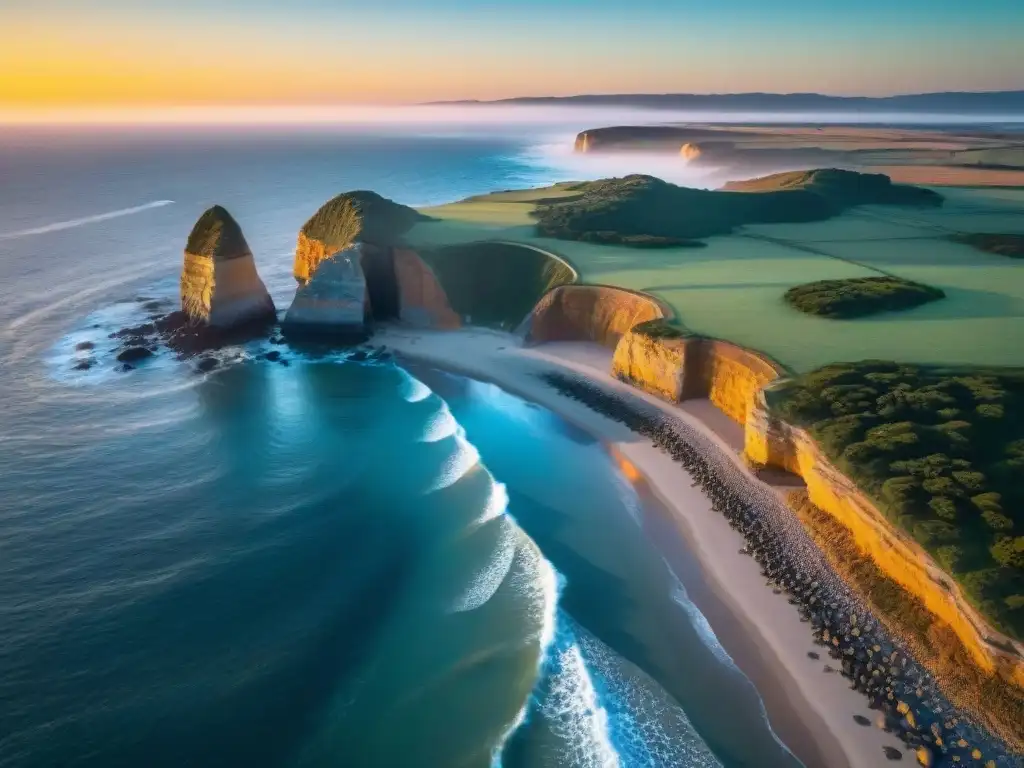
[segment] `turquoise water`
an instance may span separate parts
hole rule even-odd
[[[532,143],[519,137],[348,133],[281,135],[87,133],[4,136],[0,167],[0,392],[0,766],[717,766],[793,764],[767,728],[755,691],[727,658],[644,529],[645,506],[602,446],[546,411],[490,385],[422,367],[307,358],[285,348],[289,366],[256,361],[253,348],[226,350],[221,369],[206,377],[165,356],[124,375],[105,364],[83,374],[70,369],[80,340],[109,345],[108,332],[133,322],[137,296],[173,297],[184,237],[201,208],[218,201],[235,212],[280,307],[291,298],[290,252],[298,226],[321,202],[342,189],[370,187],[409,203],[441,202],[474,193],[557,178],[558,169],[538,167]]]

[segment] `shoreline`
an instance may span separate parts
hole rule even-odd
[[[871,725],[876,715],[862,694],[852,689],[845,677],[822,670],[828,660],[786,594],[767,586],[757,561],[741,552],[746,542],[723,515],[712,509],[712,502],[686,470],[650,440],[559,391],[537,375],[551,372],[592,381],[605,389],[638,398],[672,419],[680,420],[702,433],[739,471],[748,472],[724,439],[693,415],[613,379],[608,373],[611,352],[590,343],[562,343],[523,348],[515,337],[485,329],[439,332],[386,328],[374,338],[399,355],[492,383],[546,408],[593,435],[636,471],[630,473],[638,491],[657,502],[653,507],[665,510],[666,546],[658,548],[673,566],[689,573],[677,573],[728,654],[757,689],[774,732],[808,768],[873,767],[887,762],[887,750],[897,750],[910,762],[914,753],[894,735]]]

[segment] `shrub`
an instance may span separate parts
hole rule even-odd
[[[798,310],[810,314],[836,319],[849,319],[883,312],[909,309],[946,297],[942,290],[893,276],[874,277],[816,281],[796,286],[787,290],[784,296],[785,301]]]

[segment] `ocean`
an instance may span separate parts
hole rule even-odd
[[[643,519],[652,512],[603,446],[545,410],[491,385],[422,366],[309,357],[286,349],[287,366],[257,360],[246,347],[227,351],[220,369],[205,376],[172,359],[157,358],[130,372],[73,369],[79,342],[110,346],[108,334],[135,321],[140,299],[175,299],[184,240],[198,215],[214,202],[226,206],[240,223],[278,307],[286,307],[294,289],[290,262],[298,227],[325,201],[342,190],[371,189],[409,205],[436,204],[495,190],[608,174],[564,152],[579,125],[491,127],[445,125],[328,128],[0,128],[0,766],[430,766],[455,766],[750,766],[749,745],[772,735],[750,685],[727,657],[647,532]],[[794,764],[781,745],[758,765]]]

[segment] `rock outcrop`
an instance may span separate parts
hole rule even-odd
[[[1024,645],[994,631],[970,605],[960,589],[918,544],[892,526],[873,503],[842,473],[831,463],[808,433],[773,416],[767,404],[770,389],[758,396],[746,424],[745,454],[753,463],[781,468],[799,475],[805,481],[810,502],[829,514],[850,531],[860,550],[868,554],[885,574],[919,598],[926,608],[952,628],[980,668],[1024,687]]]
[[[322,261],[358,242],[382,246],[392,246],[400,243],[402,237],[413,225],[428,218],[414,209],[394,202],[371,191],[355,191],[341,194],[324,204],[303,226],[298,237],[293,272],[300,285],[310,279]]]
[[[783,375],[783,369],[763,356],[728,342],[697,336],[664,337],[653,334],[642,326],[624,335],[616,346],[612,369],[613,375],[674,403],[694,398],[708,398],[717,407],[741,425],[746,423],[759,393],[764,386]]]
[[[585,285],[562,285],[547,292],[536,305],[520,329],[527,343],[538,343],[556,341],[592,341],[614,350],[621,337],[639,323],[665,317],[667,313],[657,300],[647,295],[613,287]]]
[[[344,338],[365,336],[365,319],[369,311],[366,280],[361,265],[361,246],[355,245],[321,260],[311,278],[299,287],[284,319],[282,330],[289,336],[333,337]]]
[[[433,271],[414,250],[404,248],[396,248],[392,251],[394,275],[397,283],[399,296],[399,317],[402,322],[418,327],[440,329],[455,329],[461,326],[460,318],[450,305],[447,295]]]
[[[203,213],[193,228],[186,246],[180,286],[182,311],[191,322],[222,329],[262,320],[272,321],[275,317],[275,306],[256,269],[253,255],[237,223],[225,208],[215,205]]]

